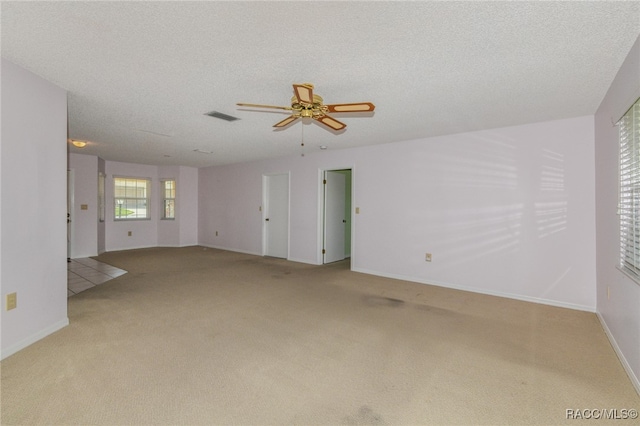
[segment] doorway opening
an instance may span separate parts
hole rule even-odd
[[[322,175],[322,239],[321,259],[323,264],[332,263],[352,259],[352,240],[353,228],[352,223],[353,171],[350,167],[345,169],[323,170]]]

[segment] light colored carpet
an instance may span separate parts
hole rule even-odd
[[[640,400],[594,314],[349,272],[348,262],[316,266],[198,247],[149,249],[107,253],[96,258],[130,273],[69,298],[69,326],[1,362],[2,424],[76,424],[135,425],[240,424],[245,425],[324,424],[576,424],[566,418],[566,409],[640,409]]]

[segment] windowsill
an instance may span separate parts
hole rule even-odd
[[[617,265],[616,268],[622,273],[637,284],[640,285],[640,277],[636,276],[625,268],[620,266],[621,265]]]
[[[134,218],[126,219],[122,218],[124,219],[114,219],[114,222],[122,222],[139,221],[149,221],[152,219],[150,218]]]
[[[161,218],[161,220],[173,221],[176,219],[174,218]]]

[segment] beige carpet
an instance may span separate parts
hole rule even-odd
[[[640,409],[640,400],[594,314],[353,273],[346,262],[316,266],[197,247],[149,249],[107,253],[96,259],[126,270],[130,273],[69,298],[69,326],[1,362],[2,424],[157,425],[218,424],[258,425],[369,424],[575,424],[580,421],[566,419],[567,409]]]

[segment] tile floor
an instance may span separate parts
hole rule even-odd
[[[68,263],[68,298],[78,293],[127,273],[126,271],[95,260],[91,258],[72,259]]]

